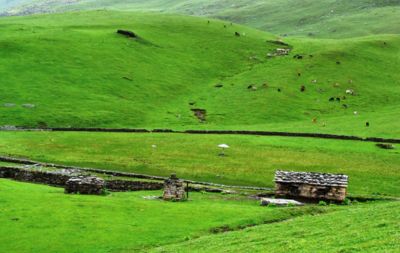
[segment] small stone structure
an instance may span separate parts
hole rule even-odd
[[[315,173],[303,172],[297,172],[277,171],[275,175],[275,181],[276,185],[275,194],[276,197],[289,197],[301,199],[325,200],[342,201],[345,199],[347,193],[348,179],[348,175],[338,174]]]
[[[186,200],[185,188],[184,183],[182,180],[178,179],[176,175],[172,174],[169,178],[164,181],[164,190],[163,199],[169,201],[181,201]]]
[[[71,194],[72,193],[88,194],[93,195],[101,195],[104,193],[105,187],[105,183],[103,179],[96,177],[90,176],[84,177],[86,176],[80,176],[78,177],[73,177],[69,179],[66,183],[65,188],[65,193]]]

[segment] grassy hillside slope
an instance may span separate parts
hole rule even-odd
[[[76,10],[110,9],[114,10],[149,11],[166,12],[219,18],[247,25],[277,34],[331,38],[353,37],[361,35],[395,33],[400,33],[400,25],[398,17],[400,13],[400,0],[385,0],[381,1],[371,0],[354,0],[350,1],[344,0],[305,0],[220,0],[215,1],[205,0],[194,1],[162,0],[152,0],[148,1],[134,0],[78,0],[70,1],[34,0],[27,4],[8,10],[12,14],[24,14],[46,12],[56,12]]]
[[[400,75],[398,68],[400,61],[400,35],[386,35],[344,40],[312,40],[286,39],[294,49],[289,56],[267,58],[267,54],[282,46],[266,42],[275,36],[244,27],[213,20],[209,25],[205,19],[168,15],[143,14],[124,12],[96,11],[92,12],[5,18],[0,19],[0,73],[2,80],[0,87],[1,118],[0,125],[35,126],[210,128],[232,128],[327,132],[362,135],[400,136],[400,130],[396,126],[399,116]],[[134,30],[141,37],[135,40],[116,34],[116,29]],[[196,118],[191,109],[207,110],[206,121],[202,123]],[[340,97],[342,102],[328,102],[331,97]],[[295,54],[303,54],[303,60],[293,59]],[[354,89],[354,95],[346,95],[346,89]],[[306,92],[299,92],[302,85],[306,88]],[[365,128],[366,121],[370,121],[371,127]],[[241,37],[234,36],[234,32],[239,32]]]
[[[215,236],[209,236],[174,245],[160,248],[150,252],[273,252],[361,252],[398,252],[399,246],[399,232],[400,226],[399,222],[400,216],[398,211],[399,205],[398,201],[393,203],[375,204],[363,205],[328,214],[317,216],[305,216],[281,223],[275,224],[263,225],[241,231],[227,233]]]

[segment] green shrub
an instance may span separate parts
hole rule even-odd
[[[327,203],[326,202],[321,200],[322,201],[319,201],[318,205],[321,206],[327,206]]]

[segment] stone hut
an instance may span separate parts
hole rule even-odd
[[[301,199],[322,200],[343,201],[345,198],[347,193],[348,179],[348,175],[338,174],[315,173],[307,172],[298,172],[276,171],[275,180],[276,187],[275,192],[276,197],[288,197]]]
[[[172,174],[169,178],[164,181],[164,190],[163,199],[169,201],[181,201],[186,200],[186,195],[184,183],[183,181],[177,178],[176,174]]]
[[[105,183],[103,179],[97,177],[91,176],[80,176],[78,177],[73,177],[69,179],[66,183],[65,188],[65,193],[72,194],[70,193],[75,193],[93,195],[101,195],[104,193],[105,189]]]

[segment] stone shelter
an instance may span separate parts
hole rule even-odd
[[[163,199],[169,201],[181,201],[186,200],[186,195],[184,183],[183,181],[177,178],[176,174],[172,174],[169,178],[164,181],[164,190]]]
[[[300,199],[319,200],[329,200],[341,202],[346,198],[348,182],[348,176],[341,174],[316,173],[310,172],[290,172],[277,170],[275,176],[275,185],[276,183],[275,194],[276,197],[287,197]]]

